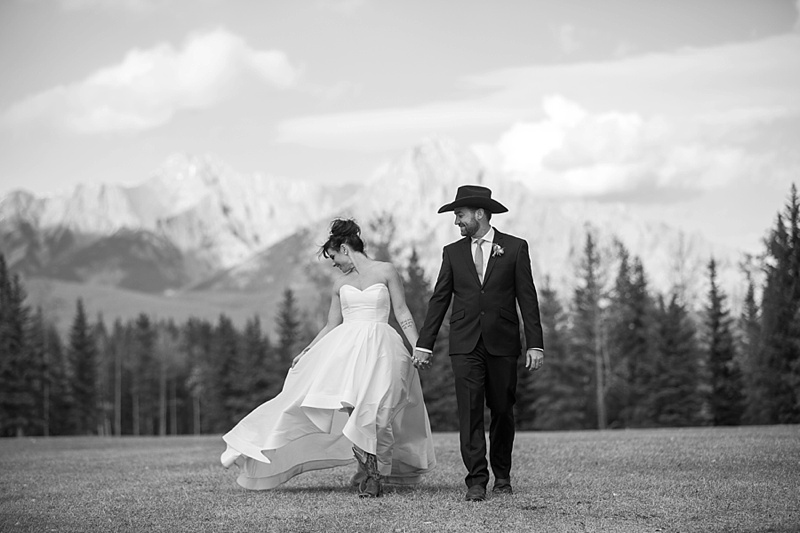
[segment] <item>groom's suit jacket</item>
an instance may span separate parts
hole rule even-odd
[[[525,240],[495,230],[494,243],[503,249],[502,255],[493,252],[489,258],[482,285],[479,280],[475,267],[471,247],[471,239],[466,237],[444,247],[442,263],[424,323],[420,331],[417,347],[432,350],[437,334],[452,300],[452,310],[450,319],[449,354],[466,354],[474,350],[481,336],[488,352],[492,355],[504,356],[521,354],[517,302],[521,311],[527,348],[544,348],[537,296],[532,276],[528,246]]]

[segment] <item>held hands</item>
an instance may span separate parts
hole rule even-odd
[[[432,354],[421,350],[415,349],[412,358],[413,363],[415,367],[421,370],[425,369],[430,368],[432,358]]]
[[[543,350],[531,348],[526,351],[526,368],[531,371],[535,371],[539,369],[543,365],[544,359],[544,354]]]

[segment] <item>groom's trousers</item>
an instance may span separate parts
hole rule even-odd
[[[515,402],[517,378],[517,356],[497,356],[489,354],[481,338],[473,352],[466,354],[451,354],[451,362],[454,373],[459,422],[461,455],[468,472],[465,481],[467,486],[481,485],[486,487],[489,481],[484,422],[484,401],[489,408],[491,416],[490,429],[490,460],[495,479],[510,479],[511,459],[515,432],[513,407]]]

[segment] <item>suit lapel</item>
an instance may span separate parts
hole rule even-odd
[[[485,285],[491,273],[495,263],[498,257],[493,253],[494,246],[492,246],[492,252],[491,252],[484,277],[483,284]],[[493,244],[497,244],[497,245],[502,247],[503,243],[503,234],[501,233],[495,228],[495,234]]]

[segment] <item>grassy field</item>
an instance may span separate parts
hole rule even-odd
[[[217,461],[223,447],[220,437],[131,438],[29,438],[0,440],[0,531],[68,532],[111,531],[225,532],[284,531],[386,532],[567,531],[682,532],[687,531],[800,532],[800,426],[672,429],[595,432],[520,433],[515,447],[513,477],[515,494],[478,503],[463,502],[463,473],[455,433],[435,434],[439,467],[417,488],[390,488],[384,499],[359,500],[348,484],[351,467],[306,473],[273,491],[247,492],[235,483],[236,470],[224,470]]]

